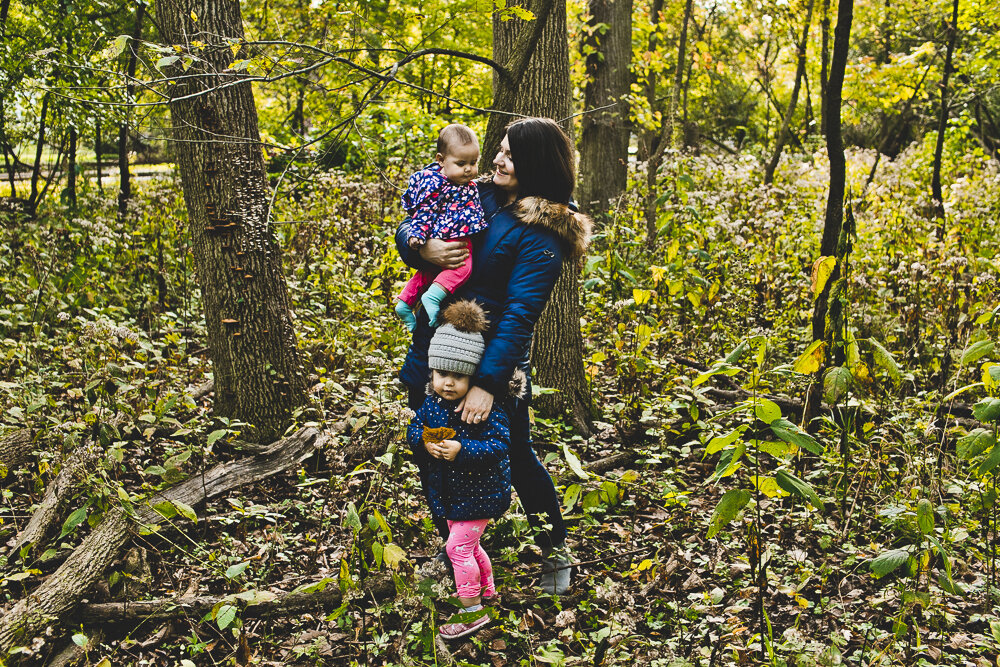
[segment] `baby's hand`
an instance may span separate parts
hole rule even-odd
[[[415,250],[419,248],[424,245],[424,241],[421,240],[415,237],[410,237],[407,242],[410,248]]]

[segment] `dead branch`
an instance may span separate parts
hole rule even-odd
[[[232,596],[200,596],[161,599],[142,601],[81,604],[73,616],[73,620],[87,626],[94,626],[111,623],[161,622],[174,619],[189,617],[199,620],[220,603],[231,599],[234,604],[241,604]],[[274,599],[260,601],[246,606],[240,610],[240,618],[278,618],[334,609],[343,603],[344,595],[337,584],[331,583],[320,591],[279,593]],[[362,593],[366,598],[373,597],[378,600],[384,600],[396,595],[395,585],[390,575],[381,575],[374,578]]]
[[[40,544],[50,530],[60,519],[68,501],[81,481],[86,478],[87,471],[98,458],[98,454],[91,441],[85,440],[65,459],[61,468],[55,479],[48,485],[39,507],[33,513],[27,525],[8,543],[14,556],[25,546],[34,546]]]
[[[18,469],[29,459],[33,446],[33,432],[29,429],[19,429],[0,437],[0,483],[10,477],[12,472]]]
[[[7,655],[11,649],[41,632],[47,625],[56,623],[77,606],[84,595],[99,579],[128,542],[132,530],[138,525],[148,527],[159,525],[166,519],[153,508],[165,502],[182,503],[192,507],[241,485],[258,481],[307,460],[329,437],[315,428],[306,427],[275,443],[266,451],[254,456],[219,465],[155,496],[146,505],[131,512],[120,506],[110,509],[101,521],[59,568],[26,598],[20,599],[0,621],[0,655]]]

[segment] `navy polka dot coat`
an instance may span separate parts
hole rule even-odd
[[[427,397],[409,424],[407,438],[421,473],[421,479],[432,513],[453,521],[498,518],[508,509],[511,500],[510,462],[508,456],[510,437],[507,415],[500,407],[495,406],[486,422],[472,425],[461,422],[460,413],[454,413],[457,402],[445,400],[435,394]],[[422,436],[424,426],[434,428],[447,427],[457,431],[453,438],[463,445],[453,462],[431,457],[424,448]]]

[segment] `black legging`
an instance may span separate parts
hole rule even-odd
[[[542,530],[535,542],[545,551],[564,543],[567,534],[554,484],[549,474],[537,457],[531,445],[530,434],[529,399],[508,398],[500,407],[505,410],[509,418],[511,439],[510,448],[511,482],[532,526]],[[414,410],[418,409],[426,397],[426,388],[408,388],[408,406]],[[433,516],[434,523],[443,539],[448,537],[447,520],[443,517]],[[530,398],[531,388],[529,380],[525,395]],[[547,523],[553,527],[547,532],[541,527]]]

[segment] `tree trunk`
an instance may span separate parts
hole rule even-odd
[[[772,183],[775,171],[779,162],[784,146],[788,140],[790,126],[796,107],[799,93],[806,66],[806,51],[814,4],[814,0],[808,0],[807,14],[804,23],[801,38],[797,46],[797,67],[792,91],[777,138],[775,147],[771,158],[766,167],[764,182],[768,184]]]
[[[101,144],[102,140],[101,131],[102,130],[100,118],[98,118],[95,125],[95,142],[94,140],[95,151],[96,173],[98,189],[103,193],[102,173],[101,150]]]
[[[69,141],[68,158],[67,177],[66,200],[71,210],[75,210],[77,203],[77,154],[78,134],[75,127],[71,127],[69,131]]]
[[[583,343],[580,329],[579,268],[575,263],[567,262],[539,319],[533,339],[531,357],[538,385],[557,390],[554,394],[543,395],[537,403],[538,410],[548,415],[565,409],[569,413],[571,424],[581,433],[588,434],[591,408],[583,367]],[[533,3],[530,8],[536,15],[536,21],[544,21],[518,85],[511,90],[495,88],[494,108],[506,108],[518,114],[547,117],[563,122],[563,127],[571,137],[570,110],[571,95],[565,0],[554,2],[544,15],[542,6],[547,1]],[[516,57],[525,33],[533,28],[515,20],[504,21],[494,18],[494,60],[504,64]],[[499,102],[496,98],[497,93],[514,94],[512,99]],[[501,77],[494,75],[495,85]],[[490,120],[491,128],[494,122],[495,114]],[[498,146],[501,133],[496,140]]]
[[[583,42],[588,77],[584,93],[584,114],[581,120],[579,193],[577,197],[581,210],[592,216],[607,212],[626,187],[629,136],[627,96],[630,83],[631,40],[632,24],[632,0],[589,0],[590,17],[588,24],[593,32]],[[600,32],[595,26],[608,26],[605,32]]]
[[[823,0],[823,10],[821,22],[821,58],[820,91],[821,128],[821,132],[825,137],[826,133],[826,121],[830,55],[829,48],[830,22],[830,8],[831,0]]]
[[[528,103],[531,98],[528,92],[529,86],[536,88],[545,82],[544,73],[539,73],[538,69],[547,66],[544,57],[535,56],[536,51],[542,49],[539,43],[544,32],[549,43],[559,39],[548,25],[548,20],[556,5],[561,6],[563,31],[561,36],[566,54],[566,75],[568,79],[568,44],[566,40],[565,0],[519,0],[508,5],[529,6],[536,18],[528,23],[515,18],[503,22],[495,13],[493,21],[494,44],[493,49],[494,60],[502,64],[503,72],[493,71],[493,103],[482,145],[480,172],[487,173],[493,169],[492,162],[503,138],[506,125],[517,117],[524,115],[545,115],[558,120],[568,116],[569,102],[567,97],[564,107],[567,113],[561,115],[553,115],[532,109]],[[542,78],[541,82],[530,83],[531,78]],[[560,103],[553,99],[553,104]]]
[[[281,433],[295,408],[306,402],[306,382],[296,344],[280,251],[269,224],[269,194],[252,89],[249,82],[217,88],[224,79],[230,85],[235,75],[219,76],[236,57],[228,46],[199,54],[207,64],[189,68],[174,88],[170,108],[176,141],[174,145],[186,204],[193,255],[202,293],[215,386],[215,414],[257,426],[258,433],[249,433],[249,440],[266,441]],[[214,45],[224,40],[242,41],[244,36],[239,4],[236,0],[205,3],[196,23],[183,0],[161,0],[157,7],[162,36],[168,44],[182,44],[195,39]]]
[[[931,190],[933,215],[939,219],[938,237],[943,238],[946,230],[941,174],[944,142],[949,113],[949,81],[952,68],[953,54],[957,36],[957,23],[959,7],[959,0],[953,0],[951,21],[946,25],[947,41],[945,60],[940,87],[941,91],[941,97],[936,141],[934,154]]]
[[[826,126],[827,147],[830,165],[830,183],[820,252],[820,256],[832,256],[836,254],[844,219],[844,197],[846,174],[846,166],[841,133],[841,95],[847,60],[851,26],[853,18],[853,0],[841,0],[838,7],[838,17],[834,38],[834,47],[823,115]],[[812,328],[813,340],[825,340],[827,336],[826,323],[831,289],[839,277],[839,262],[817,298],[812,317]],[[807,402],[804,421],[808,423],[818,412],[822,390],[822,380],[813,383]]]
[[[131,187],[128,152],[128,137],[130,112],[126,111],[125,119],[119,126],[118,149],[119,176],[120,184],[118,202],[118,223],[124,227],[127,223],[128,206],[131,199]],[[135,87],[134,82],[138,57],[137,52],[142,33],[142,26],[146,6],[144,2],[139,2],[136,12],[132,36],[128,43],[129,53],[126,68],[126,98],[129,104],[134,101]]]
[[[41,109],[39,115],[39,124],[34,163],[31,175],[31,179],[30,192],[28,202],[28,212],[31,217],[35,215],[40,198],[39,194],[38,183],[40,175],[46,127],[48,108],[50,93],[43,94]]]
[[[693,4],[693,0],[686,0],[679,39],[674,79],[668,115],[669,131],[666,135],[669,139],[671,146],[677,148],[683,148],[684,129],[677,127],[677,117],[680,104],[686,57],[688,27],[691,19]]]

